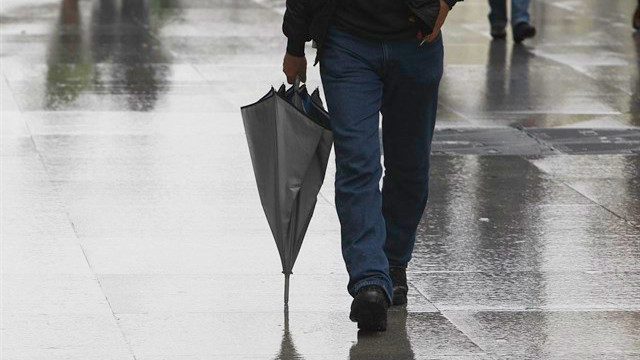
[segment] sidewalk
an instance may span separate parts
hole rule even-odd
[[[7,0],[0,6],[1,120],[0,144],[2,359],[91,360],[332,359],[631,359],[640,357],[640,40],[629,28],[633,1],[569,0],[532,1],[532,11],[540,36],[523,46],[489,41],[486,2],[469,0],[456,5],[446,26],[446,70],[442,84],[428,208],[419,227],[415,253],[409,269],[410,295],[408,307],[392,309],[387,333],[362,337],[347,317],[351,299],[346,291],[347,277],[340,251],[340,229],[333,202],[333,160],[292,277],[289,312],[283,312],[280,260],[259,201],[239,109],[282,82],[281,65],[285,42],[280,30],[283,1],[218,0],[178,1],[91,1]],[[320,86],[318,69],[309,67],[309,86]]]

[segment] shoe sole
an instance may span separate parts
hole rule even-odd
[[[385,307],[381,304],[370,304],[370,306],[366,308],[359,309],[356,313],[352,313],[350,317],[353,322],[357,322],[359,329],[365,331],[385,331],[387,327],[387,315]]]
[[[530,28],[524,33],[519,37],[515,37],[514,35],[514,40],[516,43],[520,43],[529,38],[531,38],[535,36],[536,34],[536,29],[534,28]]]
[[[403,294],[394,294],[393,298],[392,305],[395,306],[403,305],[407,303],[407,296]]]

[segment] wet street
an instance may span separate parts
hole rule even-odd
[[[362,335],[348,318],[351,299],[346,290],[348,279],[340,250],[340,230],[334,202],[334,164],[332,156],[316,210],[292,274],[289,309],[283,312],[283,280],[279,255],[260,203],[239,108],[254,101],[285,80],[281,70],[286,41],[281,31],[284,0],[2,0],[0,4],[1,198],[1,358],[8,360],[211,360],[256,359],[309,360],[632,359],[640,359],[640,36],[630,28],[636,0],[532,0],[531,11],[539,36],[520,45],[490,39],[485,0],[468,0],[455,6],[444,28],[446,68],[441,85],[437,131],[434,139],[429,203],[418,230],[414,257],[408,268],[409,305],[390,310],[388,332]],[[309,87],[321,86],[317,67],[309,67]],[[316,52],[308,45],[306,54],[311,64]]]

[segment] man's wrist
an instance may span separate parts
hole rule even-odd
[[[305,42],[296,39],[288,38],[287,47],[286,52],[293,56],[302,57],[306,56],[305,55],[304,51],[305,49]]]

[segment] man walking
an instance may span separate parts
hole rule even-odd
[[[413,250],[416,230],[426,205],[428,192],[429,155],[436,115],[439,84],[443,69],[443,45],[440,29],[456,0],[287,0],[287,8],[282,29],[288,40],[283,69],[290,84],[298,77],[305,81],[307,64],[304,55],[304,43],[312,39],[317,43],[321,75],[333,131],[336,159],[335,202],[341,225],[342,254],[350,277],[348,291],[354,297],[350,317],[363,330],[385,331],[388,305],[406,304],[408,290],[405,271]],[[382,191],[378,188],[382,172],[378,116],[382,113],[382,131],[385,168]]]
[[[511,0],[511,22],[513,35],[515,43],[520,43],[528,38],[534,37],[536,33],[536,29],[530,23],[530,19],[529,8],[530,0]],[[491,36],[495,39],[502,39],[506,38],[506,27],[508,23],[507,10],[507,0],[489,0],[489,4],[491,9],[489,16],[489,20],[491,25]]]

